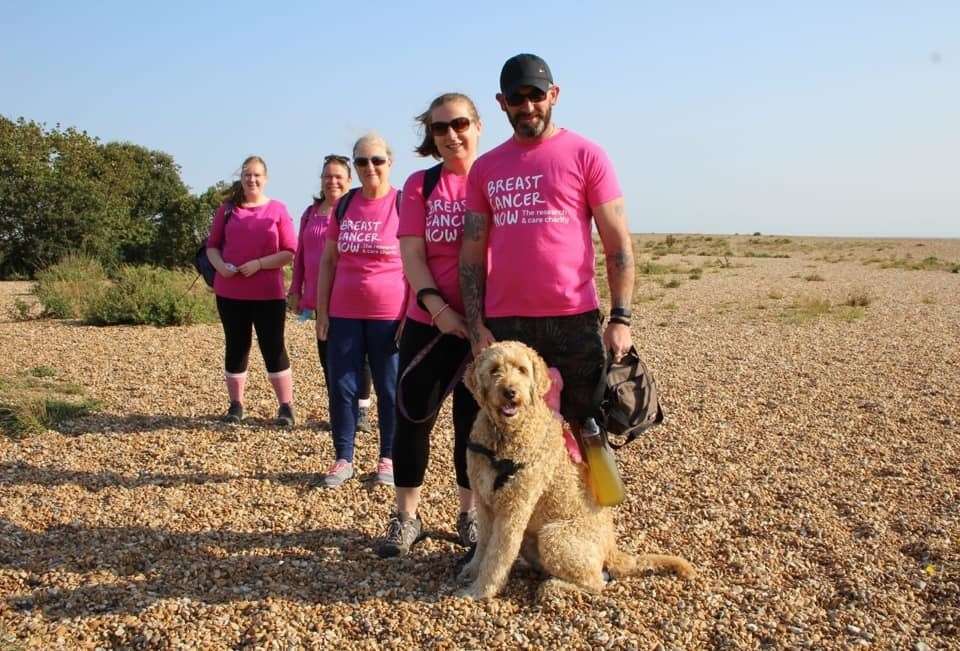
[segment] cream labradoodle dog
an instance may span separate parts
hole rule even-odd
[[[514,562],[520,553],[530,564],[553,577],[541,586],[541,591],[557,588],[578,588],[599,594],[605,585],[604,568],[612,578],[627,575],[646,567],[671,569],[683,577],[692,577],[695,569],[681,557],[663,555],[634,556],[617,549],[611,509],[598,506],[590,492],[582,466],[573,463],[565,447],[561,422],[542,399],[550,387],[548,370],[540,355],[520,342],[499,342],[484,350],[467,371],[464,381],[482,408],[473,427],[467,460],[468,476],[477,501],[478,541],[474,556],[460,573],[460,580],[471,583],[459,595],[477,599],[494,597],[503,587]]]

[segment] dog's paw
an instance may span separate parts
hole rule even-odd
[[[479,566],[479,562],[470,561],[461,569],[457,576],[458,581],[463,584],[467,584],[472,582],[477,578]]]
[[[455,593],[456,597],[473,600],[482,600],[490,598],[494,596],[493,591],[478,586],[474,583],[467,587],[462,589]]]

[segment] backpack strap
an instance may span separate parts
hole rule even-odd
[[[360,188],[351,188],[338,202],[336,207],[335,218],[339,226],[342,222],[350,202],[355,194],[359,192]]]
[[[424,202],[426,202],[439,182],[442,171],[442,163],[439,163],[425,171],[424,180],[422,190],[422,195]]]
[[[341,224],[350,202],[355,194],[360,191],[360,188],[352,188],[338,201],[335,215],[338,225]],[[395,199],[396,205],[396,209],[399,215],[401,200],[402,191],[398,190]]]

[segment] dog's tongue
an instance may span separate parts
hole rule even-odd
[[[501,407],[501,413],[506,416],[514,416],[518,410],[516,406],[508,404]]]

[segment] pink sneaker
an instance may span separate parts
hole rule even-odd
[[[353,477],[353,464],[343,459],[338,459],[328,470],[323,479],[323,486],[330,488],[338,487],[347,480]]]
[[[389,486],[394,486],[393,464],[392,459],[386,458],[381,458],[378,464],[375,479],[378,483]]]

